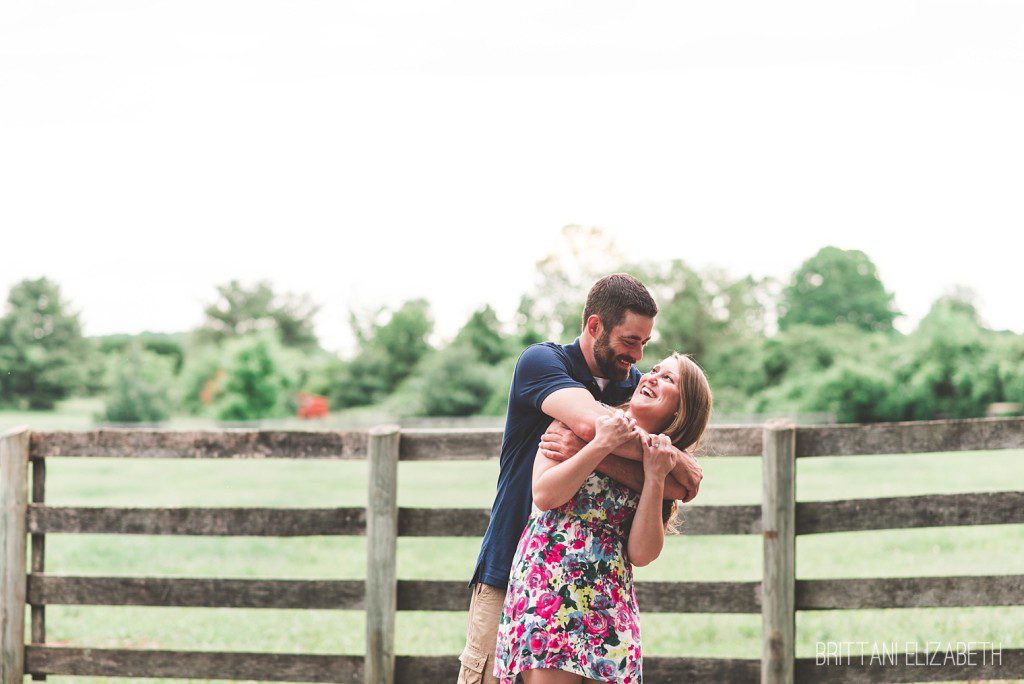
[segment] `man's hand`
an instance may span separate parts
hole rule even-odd
[[[697,462],[693,454],[687,451],[679,451],[679,462],[672,470],[672,475],[687,491],[686,495],[681,501],[684,503],[691,501],[697,495],[702,478],[702,468]]]
[[[580,438],[564,424],[559,421],[555,420],[549,426],[541,438],[539,448],[540,454],[558,462],[564,461],[578,453],[587,443]]]

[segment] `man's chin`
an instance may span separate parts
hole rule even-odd
[[[629,375],[629,369],[622,369],[617,366],[616,367],[606,372],[606,377],[610,380],[616,382],[621,382],[627,379]]]

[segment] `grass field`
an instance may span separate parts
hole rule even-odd
[[[366,503],[366,463],[333,461],[197,461],[102,459],[51,459],[47,471],[47,501],[53,505],[184,506],[358,506]],[[325,653],[363,653],[364,625],[360,612],[52,606],[47,609],[48,642],[86,646]],[[316,537],[289,539],[50,535],[47,542],[47,572],[58,574],[203,577],[360,578],[366,574],[364,539]],[[797,539],[797,575],[802,578],[1024,573],[1024,524],[811,535]],[[799,500],[1024,489],[1024,451],[808,459],[797,462]],[[1024,607],[960,609],[920,609],[801,612],[797,620],[797,655],[814,656],[816,641],[925,642],[990,641],[1007,648],[1024,647]],[[760,615],[646,614],[643,618],[645,654],[760,657]],[[758,580],[762,571],[759,536],[686,537],[670,538],[660,560],[635,572],[639,580]],[[487,507],[493,496],[498,463],[492,462],[421,462],[401,463],[399,501],[402,506]],[[418,539],[399,540],[398,577],[467,580],[478,550],[478,539]],[[397,615],[398,653],[413,654],[457,654],[463,644],[465,621],[463,614],[410,612]],[[705,459],[700,504],[757,503],[760,495],[760,460],[755,458]],[[9,425],[18,417],[0,415],[0,424]],[[84,679],[51,677],[56,682]]]

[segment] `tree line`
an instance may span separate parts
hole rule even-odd
[[[660,307],[655,338],[645,351],[645,363],[675,350],[692,353],[707,373],[715,392],[718,413],[832,413],[840,423],[979,417],[997,403],[1019,412],[1024,400],[1024,335],[990,329],[979,316],[973,292],[962,287],[939,296],[911,333],[903,334],[892,325],[901,316],[869,257],[860,251],[827,246],[808,258],[785,282],[750,276],[734,277],[717,268],[697,270],[682,260],[622,262],[616,245],[600,229],[568,226],[559,249],[538,262],[535,281],[525,290],[513,319],[502,321],[490,305],[475,310],[453,338],[436,343],[429,301],[415,298],[397,307],[351,313],[349,322],[357,347],[346,359],[321,348],[312,322],[320,307],[310,296],[277,293],[269,282],[248,284],[232,281],[218,286],[199,327],[188,332],[84,337],[79,319],[54,282],[46,278],[24,280],[11,288],[0,327],[0,407],[46,410],[69,396],[102,396],[105,401],[102,419],[112,422],[158,422],[182,413],[238,422],[294,415],[301,392],[328,396],[332,410],[374,405],[395,416],[503,415],[512,371],[521,349],[544,339],[569,342],[578,335],[583,301],[590,283],[608,272],[627,271],[648,284]]]

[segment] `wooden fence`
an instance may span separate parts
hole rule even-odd
[[[454,682],[459,665],[456,656],[396,656],[394,623],[396,610],[465,611],[470,597],[464,581],[415,581],[395,579],[397,536],[481,537],[487,527],[488,510],[399,508],[396,502],[397,460],[497,458],[501,435],[499,430],[400,430],[385,426],[368,432],[170,431],[103,430],[84,432],[7,432],[0,440],[0,684],[21,684],[25,672],[40,680],[47,675],[72,675],[345,682]],[[637,582],[641,612],[762,614],[763,649],[761,659],[649,657],[643,664],[649,682],[853,682],[1024,678],[1024,649],[1002,649],[981,665],[920,666],[867,663],[816,664],[814,659],[794,658],[794,623],[796,610],[1024,605],[1024,575],[796,580],[795,535],[860,530],[1024,523],[1024,490],[830,501],[795,501],[795,467],[798,458],[1024,448],[1024,418],[796,427],[784,424],[711,428],[701,450],[706,457],[763,456],[763,498],[762,505],[686,506],[687,535],[763,535],[763,582]],[[368,508],[97,508],[48,506],[45,502],[46,461],[50,457],[370,459]],[[366,610],[367,653],[358,655],[317,655],[84,648],[46,644],[45,608],[53,604]],[[62,576],[45,573],[45,542],[47,533],[249,536],[367,535],[367,580],[288,580]],[[24,615],[31,611],[31,641],[25,645]],[[26,567],[27,538],[31,537],[31,568]]]

